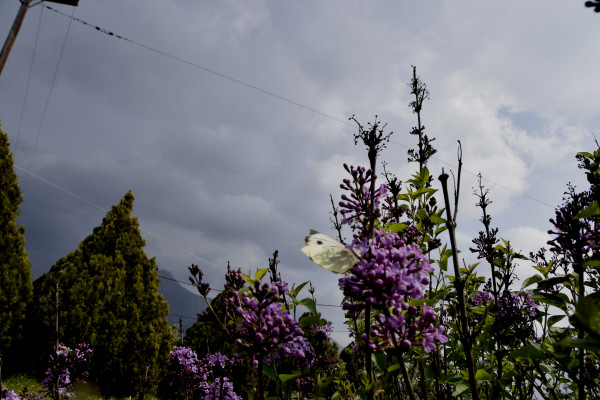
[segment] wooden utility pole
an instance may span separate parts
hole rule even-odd
[[[0,53],[0,76],[1,74],[9,54],[15,41],[24,19],[28,9],[32,0],[19,0],[21,4],[19,10],[6,40],[2,49]],[[47,0],[50,2],[74,6],[77,6],[79,0]]]
[[[18,33],[22,24],[30,4],[31,0],[20,0],[21,4],[20,8],[14,21],[11,29],[0,53],[0,76],[1,74],[9,54],[16,39]]]
[[[182,318],[179,318],[179,325],[180,341],[183,346],[184,338],[183,334],[184,332],[182,324]]]
[[[59,308],[60,304],[59,297],[59,285],[58,281],[56,281],[55,302],[55,324],[56,346],[56,351],[58,351],[59,339],[60,335],[59,334]]]

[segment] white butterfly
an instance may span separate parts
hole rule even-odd
[[[344,273],[353,267],[357,263],[358,259],[352,252],[346,249],[345,245],[327,235],[323,234],[311,229],[309,235],[305,239],[306,246],[301,249],[314,263],[336,274]]]

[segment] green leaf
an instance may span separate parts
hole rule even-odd
[[[424,194],[428,194],[429,196],[437,191],[436,189],[424,187],[425,188],[421,188],[411,194],[411,196],[414,200],[415,199],[419,197]]]
[[[296,378],[302,375],[302,373],[301,371],[297,371],[291,374],[281,374],[280,373],[279,378],[283,384],[284,383],[288,381],[288,380]]]
[[[522,283],[521,289],[523,289],[533,284],[543,280],[544,279],[541,275],[537,274],[535,275],[530,277],[524,280],[523,285]]]
[[[391,365],[389,366],[387,370],[389,374],[390,373],[393,372],[399,369],[400,367],[399,363],[396,361]]]
[[[469,389],[468,385],[467,385],[463,383],[458,383],[460,384],[457,384],[452,394],[453,397],[455,397],[461,394]]]
[[[394,224],[390,224],[386,225],[386,230],[387,230],[393,233],[399,233],[405,230],[409,225],[402,223],[392,223]]]
[[[537,282],[537,289],[540,290],[545,290],[554,286],[558,284],[563,284],[570,281],[570,277],[566,276],[558,276],[550,278]]]
[[[576,368],[579,364],[579,362],[578,358],[575,357],[569,362],[568,367],[570,369]]]
[[[372,353],[371,358],[374,363],[381,372],[385,372],[386,368],[386,354],[383,352],[375,352],[377,353]]]
[[[565,315],[553,315],[555,316],[550,316],[548,319],[548,326],[551,327],[558,322],[563,319],[564,319]]]
[[[308,315],[301,318],[300,317],[299,324],[301,328],[303,328],[312,325],[320,325],[319,323],[321,319],[319,316],[315,315]]]
[[[534,268],[540,272],[541,272],[544,277],[547,277],[553,265],[553,261],[551,259],[545,267],[543,266],[533,265],[533,269]]]
[[[544,363],[539,363],[539,366],[543,373],[551,374],[553,371],[553,369],[551,367]]]
[[[265,365],[267,364],[263,365],[263,373],[272,379],[276,381],[277,381],[277,378],[274,367],[270,365]]]
[[[448,229],[446,225],[445,225],[438,227],[435,231],[435,236],[437,236]]]
[[[431,305],[435,304],[435,299],[429,299],[425,298],[417,299],[413,298],[408,300],[408,304],[411,306],[420,306],[424,304],[431,306]]]
[[[596,258],[592,258],[592,259],[585,260],[583,263],[583,265],[591,267],[596,269],[600,268],[600,259]]]
[[[600,308],[593,300],[588,297],[584,297],[577,304],[575,313],[575,317],[583,326],[586,332],[593,336],[593,337],[600,340]]]
[[[533,345],[529,344],[521,348],[519,348],[514,351],[507,356],[507,360],[523,360],[521,359],[530,360],[544,360],[548,358],[544,352]]]
[[[449,374],[444,376],[440,378],[440,383],[458,383],[463,382],[464,379],[462,374]]]
[[[264,268],[266,269],[257,269],[256,275],[255,276],[255,280],[262,280],[262,279],[266,274],[269,270],[269,268]]]
[[[567,309],[566,302],[563,297],[556,294],[541,292],[535,292],[532,296],[533,301],[539,302],[553,306],[554,306],[564,311],[568,310]]]
[[[295,298],[297,297],[299,293],[309,282],[310,281],[307,281],[301,284],[297,287],[293,289],[292,293],[292,297]]]
[[[476,373],[476,380],[479,381],[490,381],[492,380],[492,376],[484,369],[478,369]]]
[[[317,313],[316,309],[316,305],[315,301],[311,298],[306,298],[302,300],[301,299],[301,304],[305,306],[311,313],[316,315]]]
[[[597,201],[595,200],[592,202],[586,207],[580,211],[575,215],[574,219],[578,219],[591,217],[600,215],[600,207]]]

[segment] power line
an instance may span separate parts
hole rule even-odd
[[[16,164],[13,164],[15,168],[67,194],[81,201],[106,213],[110,213],[111,211],[72,192],[42,177],[23,168]],[[147,230],[140,228],[140,231],[152,236],[159,240],[172,246],[178,250],[183,252],[209,265],[221,270],[218,266],[186,250],[182,249],[174,244]],[[172,278],[159,275],[160,278],[192,286],[196,286],[191,283],[182,281]],[[320,304],[318,302],[317,305],[327,307],[342,307],[337,305]],[[221,292],[223,290],[211,289],[211,291]]]
[[[311,107],[270,91],[251,84],[242,80],[209,68],[183,58],[130,39],[121,35],[79,19],[45,5],[48,9],[82,24],[108,36],[123,40],[130,43],[148,50],[194,67],[247,87],[262,93],[294,105],[327,118],[332,120],[354,128],[355,126],[347,121],[323,112]],[[492,184],[539,203],[549,207],[553,209],[555,206],[521,192],[515,190],[486,178],[481,178]],[[454,168],[458,167],[455,165],[447,162],[435,157],[431,158],[435,160]],[[398,142],[390,140],[389,142],[408,149],[411,148]],[[468,173],[477,176],[474,172],[462,169]]]
[[[158,275],[159,278],[164,279],[182,284],[193,286],[196,286],[190,282],[186,282],[178,280],[174,278],[167,277],[160,275]],[[315,303],[317,306],[328,307],[333,307],[340,308],[343,306],[339,305],[333,305],[329,304]],[[218,293],[222,292],[224,290],[222,290],[211,288],[210,291],[214,291]]]
[[[231,76],[180,57],[139,42],[132,40],[128,38],[87,22],[78,18],[75,18],[67,14],[45,5],[46,8],[96,30],[106,35],[123,40],[135,45],[172,59],[202,70],[247,87],[267,95],[289,103],[325,117],[350,126],[354,126],[346,121],[325,113],[286,97],[275,93]]]
[[[65,193],[81,201],[106,213],[111,211],[78,195],[26,169],[14,164],[15,168]],[[200,261],[221,271],[223,270],[216,265],[184,249],[150,231],[140,227],[139,229],[146,234],[153,237],[158,240]]]
[[[34,43],[27,80],[23,102],[20,117],[18,126],[17,135],[16,145],[15,149],[18,150],[20,137],[22,129],[22,125],[24,114],[29,88],[35,56],[38,42],[41,24],[43,12],[43,7],[40,8],[40,13],[36,35]]]
[[[41,132],[44,122],[47,110],[53,90],[65,47],[72,23],[72,19],[69,22],[62,45],[61,49],[51,84],[45,104],[37,133],[27,169],[31,171],[31,166],[35,155]],[[73,7],[71,18],[73,18],[75,11],[75,7]],[[26,186],[27,182],[27,177],[23,185]]]
[[[554,206],[542,200],[540,200],[531,196],[489,179],[482,176],[482,180],[486,181],[489,183],[514,193],[518,195],[529,199],[551,208],[554,209]],[[454,164],[444,161],[434,156],[430,158],[437,161],[440,163],[452,168],[458,168],[458,166]],[[410,149],[410,147],[390,139],[390,142],[398,146]],[[462,171],[477,177],[479,175],[462,167]]]
[[[98,209],[106,213],[110,213],[111,211],[72,192],[46,179],[23,168],[16,164],[13,164],[15,168],[63,192],[84,202],[89,205]],[[152,236],[174,247],[179,250],[184,252],[220,270],[220,268],[214,264],[207,261],[196,255],[181,248],[163,239],[157,235],[149,231],[139,228],[143,232]],[[181,281],[177,279],[160,275],[157,276],[160,278],[186,285],[195,286],[190,282]],[[317,303],[316,306],[341,308],[343,306]],[[210,290],[218,293],[222,292],[222,290],[211,288]],[[182,316],[180,317],[192,318],[188,316]],[[174,314],[169,314],[172,315],[179,316]]]

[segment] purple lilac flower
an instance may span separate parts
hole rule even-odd
[[[168,367],[168,372],[167,385],[174,394],[179,398],[188,399],[192,397],[194,392],[200,388],[200,384],[205,378],[202,372],[196,353],[189,348],[185,347],[174,347],[169,354],[170,359]]]
[[[280,281],[275,281],[270,285],[266,283],[262,285],[258,279],[249,289],[251,296],[245,291],[240,297],[238,293],[228,300],[228,307],[233,307],[238,318],[235,334],[237,337],[236,342],[251,353],[254,366],[267,355],[278,351],[301,360],[305,359],[305,340],[302,330],[287,310],[283,310],[279,295],[287,290],[287,283]]]
[[[222,378],[215,378],[214,382],[208,386],[208,387],[205,391],[205,395],[202,399],[209,400],[243,400],[243,398],[235,393],[233,389],[233,385],[228,378],[224,377]]]
[[[194,396],[198,394],[204,399],[219,399],[242,400],[233,390],[233,385],[228,378],[223,376],[227,373],[232,363],[227,357],[219,353],[209,354],[203,359],[199,360],[196,353],[188,347],[174,347],[170,354],[169,372],[167,385],[177,398],[188,399],[195,398]],[[223,396],[220,395],[222,389]]]
[[[304,335],[312,346],[311,350],[305,353],[307,357],[306,361],[308,366],[312,368],[320,368],[330,374],[332,374],[339,369],[339,358],[335,356],[330,357],[327,353],[327,345],[331,338],[331,334],[333,330],[333,324],[329,320],[325,325],[321,326],[313,324],[309,325],[304,328]]]
[[[361,260],[338,282],[345,295],[354,301],[344,303],[344,309],[355,312],[368,304],[378,311],[372,330],[372,337],[379,339],[368,341],[366,335],[362,337],[372,349],[386,345],[394,335],[402,349],[406,350],[411,346],[422,346],[427,353],[436,348],[434,341],[445,343],[449,340],[444,334],[444,326],[435,327],[436,315],[431,307],[422,306],[420,312],[416,306],[409,306],[409,299],[422,299],[429,283],[429,273],[433,270],[427,257],[416,243],[407,244],[398,234],[375,228],[371,239],[355,237],[351,247]],[[344,222],[350,223],[352,219],[364,213],[361,201],[351,201],[346,197],[346,202],[340,202],[340,207],[345,208],[347,217]],[[375,196],[375,205],[379,204],[378,199],[385,195],[385,190],[380,187]],[[359,191],[364,194],[364,187]],[[354,196],[357,200],[362,196]]]
[[[40,392],[43,394],[41,398],[49,397],[56,399],[61,399],[73,397],[73,388],[74,380],[72,375],[77,364],[82,364],[87,361],[87,357],[91,352],[87,343],[81,343],[73,350],[63,344],[59,344],[55,349],[55,354],[50,356],[50,366],[46,372]],[[81,376],[85,377],[86,373]]]
[[[13,400],[21,400],[21,397],[19,396],[14,392],[7,389],[2,389],[2,391],[0,394],[0,399]]]
[[[354,249],[363,256],[358,264],[352,269],[352,273],[340,279],[339,284],[346,296],[351,296],[355,299],[360,299],[376,308],[381,309],[387,305],[398,308],[404,302],[411,298],[422,298],[429,282],[429,272],[433,270],[429,263],[427,258],[416,244],[407,245],[397,234],[375,229],[373,240],[354,241]]]
[[[488,302],[492,302],[493,298],[492,294],[486,291],[482,291],[474,294],[471,299],[472,303],[476,306],[488,305],[487,304]]]
[[[538,317],[539,313],[538,307],[531,297],[533,293],[528,290],[512,292],[506,290],[500,293],[498,297],[498,305],[496,309],[493,296],[488,292],[484,291],[476,293],[471,299],[472,303],[477,306],[489,305],[493,311],[495,318],[493,328],[497,333],[498,340],[500,344],[508,344],[515,339],[522,341],[531,337],[534,333],[533,322]]]

